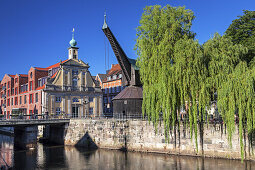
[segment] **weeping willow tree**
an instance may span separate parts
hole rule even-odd
[[[188,108],[191,137],[195,133],[196,146],[197,144],[197,117],[201,120],[204,116],[205,106],[209,104],[209,95],[206,78],[207,76],[207,70],[203,60],[203,52],[198,42],[193,40],[195,34],[190,30],[194,16],[193,12],[182,7],[177,8],[169,6],[163,7],[158,5],[146,7],[144,12],[140,21],[140,25],[137,29],[137,41],[136,46],[139,57],[137,63],[140,68],[140,74],[143,85],[143,114],[146,113],[148,119],[154,123],[155,127],[157,127],[160,117],[163,117],[163,120],[165,128],[165,133],[179,125],[179,119],[178,112],[185,104],[189,106]]]
[[[194,135],[196,146],[198,149],[197,134],[197,127],[198,121],[202,123],[206,116],[206,107],[210,107],[210,100],[218,100],[220,113],[227,128],[229,142],[231,143],[233,133],[235,129],[235,114],[238,110],[241,153],[243,159],[243,129],[248,128],[248,133],[254,128],[255,118],[254,114],[255,108],[254,91],[254,80],[255,70],[248,68],[246,62],[241,62],[240,58],[247,53],[247,49],[241,45],[235,44],[225,36],[221,36],[216,33],[213,38],[209,40],[201,46],[194,39],[195,34],[191,31],[191,27],[194,16],[193,12],[183,7],[172,7],[168,5],[164,7],[158,5],[146,7],[137,30],[137,36],[136,47],[139,58],[137,64],[140,68],[140,75],[143,86],[143,113],[147,115],[149,120],[157,127],[161,116],[163,119],[166,135],[172,129],[179,128],[180,119],[178,114],[182,107],[186,105],[191,138]],[[215,92],[217,92],[217,98],[215,98]]]
[[[227,128],[228,136],[228,140],[231,147],[232,145],[232,136],[235,130],[235,116],[237,109],[239,114],[238,116],[240,120],[239,125],[239,134],[241,150],[241,154],[242,160],[244,155],[243,138],[243,121],[246,119],[243,119],[243,114],[246,114],[245,118],[251,116],[251,111],[249,107],[252,107],[252,103],[254,95],[255,94],[251,94],[255,91],[248,88],[254,88],[250,79],[253,79],[253,76],[249,72],[250,72],[246,62],[242,62],[241,59],[247,53],[247,49],[241,45],[233,43],[229,38],[225,36],[220,36],[217,32],[213,38],[208,41],[203,45],[204,57],[206,61],[207,68],[209,73],[207,79],[209,83],[211,98],[212,100],[217,100],[220,113]],[[251,126],[249,126],[248,132],[251,132]],[[214,93],[217,92],[217,99],[216,99]],[[248,107],[244,106],[246,103]],[[249,85],[245,84],[249,82]],[[252,124],[250,121],[248,124]],[[245,110],[245,108],[249,110]]]

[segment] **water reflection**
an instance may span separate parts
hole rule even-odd
[[[147,169],[145,170],[164,169],[182,170],[191,169],[199,170],[210,169],[239,170],[241,169],[250,170],[255,166],[254,162],[247,161],[242,164],[241,161],[236,160],[216,159],[202,158],[198,157],[178,156],[159,154],[154,154],[131,152],[126,153],[121,151],[105,150],[101,149],[90,151],[81,148],[58,146],[46,146],[39,144],[37,148],[33,150],[23,151],[25,150],[13,150],[13,137],[11,137],[0,135],[0,144],[1,154],[7,164],[15,169],[60,169],[64,170],[69,169],[79,170],[80,169],[84,170],[93,169],[107,169],[105,170],[119,169],[123,170],[128,169]],[[0,159],[0,165],[5,166],[4,161]]]

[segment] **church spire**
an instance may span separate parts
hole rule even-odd
[[[70,47],[74,47],[78,44],[77,43],[74,38],[74,27],[73,29],[72,33],[73,31],[72,36],[72,40],[68,43],[72,46]]]
[[[72,38],[70,42],[69,41],[70,47],[68,48],[69,52],[69,56],[68,54],[69,58],[70,59],[78,59],[78,49],[80,48],[76,47],[77,43],[75,39],[74,38],[74,29],[73,27],[72,34]]]

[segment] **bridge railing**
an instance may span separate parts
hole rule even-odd
[[[31,114],[27,115],[9,115],[7,118],[6,116],[2,116],[0,117],[0,121],[3,120],[40,120],[47,119],[45,120],[52,119],[69,119],[71,118],[67,116],[69,115],[63,115],[49,114],[51,115],[47,114]]]

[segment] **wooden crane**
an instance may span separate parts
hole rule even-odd
[[[106,15],[104,15],[104,23],[102,29],[105,35],[108,39],[110,43],[114,53],[122,70],[124,76],[122,76],[122,85],[127,87],[116,96],[112,99],[113,103],[113,116],[115,117],[122,116],[128,118],[137,118],[142,116],[142,100],[143,96],[142,91],[142,85],[140,79],[139,73],[139,69],[136,65],[136,60],[128,58],[115,37],[106,23]]]

